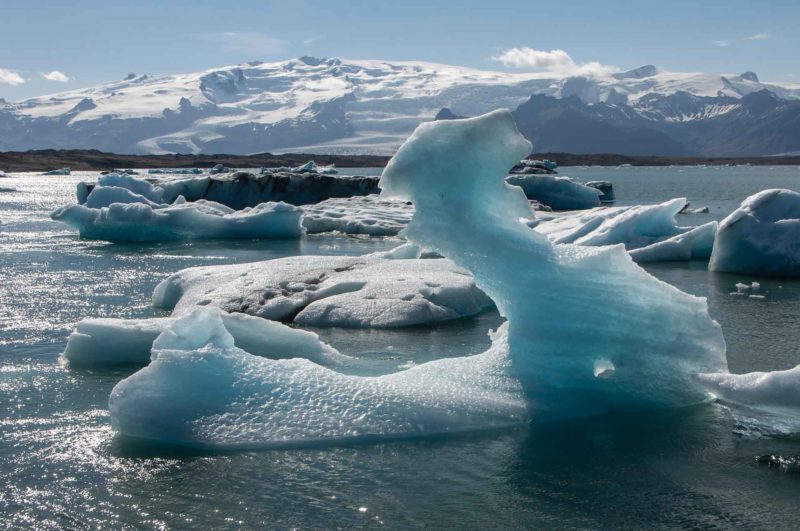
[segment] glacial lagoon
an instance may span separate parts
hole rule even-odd
[[[647,521],[655,527],[700,526],[791,527],[800,521],[795,508],[799,475],[754,462],[755,454],[800,455],[800,440],[766,437],[738,423],[723,406],[711,403],[675,410],[584,418],[487,432],[405,440],[380,444],[322,446],[237,453],[206,453],[156,445],[132,444],[114,437],[107,410],[110,388],[135,369],[96,371],[68,369],[58,360],[73,325],[84,317],[146,317],[158,315],[149,302],[155,285],[172,272],[191,266],[235,263],[306,254],[364,254],[394,248],[400,239],[313,235],[298,240],[185,242],[154,244],[113,244],[79,239],[75,232],[49,219],[52,209],[73,201],[76,182],[96,179],[97,173],[77,172],[68,177],[15,174],[0,183],[0,272],[3,288],[0,294],[0,399],[6,412],[0,432],[1,472],[6,479],[0,503],[5,523],[46,527],[202,525],[233,528],[268,523],[275,527],[463,526],[474,527],[624,527]],[[722,325],[731,372],[789,369],[800,362],[800,282],[708,272],[704,262],[647,264],[647,271],[684,291],[708,298],[710,315]],[[747,196],[767,188],[800,189],[800,167],[562,168],[561,173],[582,180],[611,180],[620,205],[658,202],[684,196],[696,207],[709,206],[709,213],[681,215],[681,225],[694,225],[725,217]],[[323,340],[351,355],[399,365],[482,352],[490,344],[486,332],[502,323],[496,312],[487,311],[475,317],[426,327],[391,330],[315,329]],[[763,299],[734,296],[736,282],[760,281]],[[352,169],[343,173],[380,174],[380,169]]]

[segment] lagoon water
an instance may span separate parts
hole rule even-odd
[[[756,454],[800,455],[800,440],[768,438],[746,431],[718,404],[642,414],[608,416],[484,433],[411,440],[375,445],[318,447],[224,454],[201,454],[175,448],[136,445],[114,438],[107,411],[107,398],[114,384],[133,370],[77,371],[65,368],[58,360],[73,324],[85,316],[143,317],[156,315],[149,302],[153,287],[167,275],[183,267],[252,261],[301,254],[360,254],[392,248],[399,240],[319,235],[295,241],[221,241],[136,245],[85,241],[47,216],[53,208],[74,201],[74,184],[97,173],[76,173],[69,177],[44,177],[21,173],[0,181],[0,453],[0,523],[10,528],[182,528],[199,526],[220,528],[443,527],[471,528],[732,527],[772,529],[800,527],[800,474],[778,471],[752,461]],[[648,271],[685,291],[708,298],[711,315],[722,324],[732,372],[785,369],[800,364],[800,281],[759,279],[764,300],[729,295],[736,283],[754,280],[745,276],[709,273],[704,263],[648,265]],[[683,225],[723,218],[747,196],[765,188],[782,187],[800,190],[800,167],[677,167],[673,168],[563,168],[560,173],[584,180],[612,180],[619,204],[650,203],[686,196],[695,206],[709,205],[711,213],[681,216]],[[487,312],[472,319],[404,330],[315,330],[343,353],[404,363],[481,352],[489,344],[485,332],[502,322],[494,312]],[[357,173],[378,174],[380,169],[358,169]]]

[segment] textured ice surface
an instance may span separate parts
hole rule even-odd
[[[504,333],[497,334],[491,348],[485,353],[470,357],[439,360],[414,367],[405,371],[377,377],[365,377],[342,374],[304,359],[275,360],[254,356],[235,346],[223,322],[213,323],[216,315],[211,309],[199,309],[182,320],[182,326],[191,333],[191,339],[162,342],[154,347],[154,359],[148,366],[116,385],[109,400],[113,428],[128,436],[207,448],[240,448],[340,440],[368,440],[423,434],[483,429],[523,422],[527,414],[518,383],[506,374],[506,343]],[[164,333],[175,333],[170,326]]]
[[[446,256],[473,273],[477,284],[494,300],[501,314],[508,318],[511,373],[520,380],[536,416],[558,417],[694,403],[707,396],[693,375],[699,373],[726,370],[725,347],[719,326],[708,316],[706,302],[659,281],[634,264],[622,246],[596,248],[576,245],[554,245],[542,234],[530,230],[525,222],[532,215],[522,190],[503,183],[504,170],[530,151],[530,145],[519,135],[508,112],[497,112],[473,119],[422,124],[387,165],[380,183],[385,196],[413,201],[417,213],[405,233],[409,239]],[[620,215],[633,220],[644,233],[627,228],[627,222],[611,221],[586,240],[595,244],[628,243],[641,245],[650,231],[662,237],[674,226],[674,215],[686,201],[676,200],[647,215],[631,208]],[[594,365],[599,358],[609,361],[616,368],[610,378],[595,378]]]
[[[182,315],[199,305],[213,305],[229,312],[237,312],[310,326],[368,327],[387,328],[423,324],[474,315],[493,304],[476,286],[471,275],[447,260],[423,259],[388,260],[377,254],[359,257],[325,256],[299,256],[254,263],[190,268],[172,275],[158,285],[153,296],[154,306]]]
[[[235,211],[223,205],[209,201],[187,203],[180,198],[170,205],[156,205],[151,202],[126,202],[137,198],[134,194],[121,188],[106,190],[100,187],[94,189],[87,199],[87,203],[101,203],[118,199],[125,202],[116,201],[100,208],[90,208],[84,205],[69,205],[58,209],[51,214],[52,218],[78,229],[82,238],[112,241],[163,241],[202,238],[296,238],[302,234],[301,222],[302,210],[286,203],[265,203],[239,211]]]
[[[557,210],[579,210],[592,208],[600,205],[600,191],[595,188],[584,185],[566,176],[540,175],[512,175],[506,179],[508,183],[520,187],[528,198],[539,202]]]
[[[693,228],[685,232],[664,240],[630,251],[631,257],[637,262],[687,261],[694,259],[708,259],[711,255],[715,236],[718,226],[717,221],[713,221]]]
[[[414,211],[413,206],[404,201],[394,201],[382,199],[377,195],[370,195],[345,198],[334,198],[304,207],[303,225],[309,233],[316,233],[337,231],[348,234],[366,234],[378,236],[396,235],[409,223]]]
[[[769,434],[800,434],[800,364],[792,369],[781,371],[757,372],[742,374],[719,373],[698,375],[698,379],[706,385],[712,393],[733,407],[733,412],[748,428]]]
[[[98,367],[131,364],[145,365],[151,361],[151,351],[155,340],[157,348],[188,348],[196,343],[198,329],[205,329],[205,335],[215,326],[217,335],[231,337],[235,346],[251,354],[276,359],[301,357],[323,365],[335,365],[349,359],[321,341],[315,333],[292,328],[282,324],[243,314],[227,314],[219,310],[195,310],[183,318],[117,319],[104,318],[86,319],[78,323],[69,338],[63,357],[73,367]],[[224,332],[219,328],[224,323]]]
[[[792,277],[800,277],[800,193],[783,189],[769,189],[749,197],[742,202],[741,206],[721,222],[715,239],[714,248],[709,265],[710,270],[769,276]]]

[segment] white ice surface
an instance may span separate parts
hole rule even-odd
[[[283,324],[243,314],[229,314],[217,311],[200,311],[196,309],[183,318],[115,319],[108,318],[86,319],[79,322],[69,337],[63,357],[73,367],[99,367],[132,364],[145,365],[151,362],[151,349],[202,347],[196,344],[198,328],[204,328],[207,334],[215,327],[217,335],[231,338],[233,342],[230,346],[235,346],[251,354],[274,359],[301,357],[322,365],[332,366],[349,359],[321,341],[315,333],[288,327]]]
[[[414,211],[413,206],[403,201],[393,201],[382,199],[377,195],[370,195],[345,198],[332,198],[313,205],[304,206],[303,226],[309,233],[338,232],[349,234],[365,234],[377,236],[397,235],[410,221]]]
[[[639,263],[650,262],[683,261],[708,259],[711,255],[714,239],[718,225],[717,221],[712,221],[667,239],[630,251],[632,259]]]
[[[445,259],[406,259],[388,260],[378,254],[359,257],[325,256],[299,256],[253,263],[189,268],[172,275],[157,285],[153,297],[155,307],[173,311],[173,315],[183,315],[199,305],[212,305],[229,312],[240,312],[275,320],[288,321],[307,326],[323,326],[389,328],[430,323],[473,315],[491,306],[491,302],[475,285],[471,275]]]

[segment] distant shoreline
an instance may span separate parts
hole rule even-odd
[[[340,167],[384,167],[391,157],[371,155],[262,154],[250,155],[129,155],[109,153],[93,150],[32,150],[24,152],[0,152],[0,169],[7,172],[44,171],[66,167],[76,171],[99,171],[117,168],[209,168],[219,163],[236,168],[290,166],[296,166],[312,160],[324,165],[334,164]],[[800,165],[800,155],[763,157],[689,157],[633,156],[613,154],[595,154],[541,153],[530,155],[534,159],[547,159],[556,161],[560,166],[605,166],[610,167],[628,164],[632,166],[742,165],[748,164],[766,166]]]

